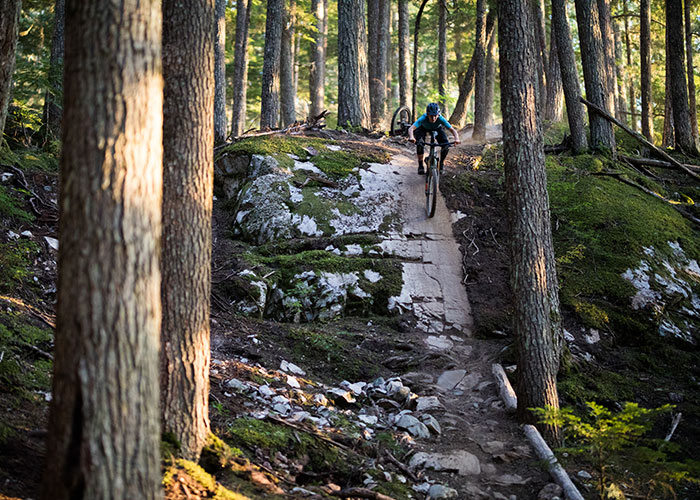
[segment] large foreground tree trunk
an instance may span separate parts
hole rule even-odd
[[[605,63],[605,54],[601,34],[597,0],[575,0],[577,22],[579,29],[586,98],[601,108],[610,111],[612,105],[609,100],[608,85],[608,73]],[[612,125],[605,119],[590,109],[588,114],[591,133],[590,144],[595,149],[603,148],[614,151],[615,143]]]
[[[16,50],[19,20],[21,8],[21,0],[4,0],[0,12],[0,143],[1,141],[10,101],[12,85],[12,79],[14,71],[16,56]]]
[[[640,62],[641,66],[640,70],[641,92],[641,123],[642,133],[650,142],[654,142],[653,112],[652,97],[651,53],[651,32],[650,28],[651,18],[650,8],[651,0],[640,0]]]
[[[211,224],[213,183],[214,45],[212,29],[215,0],[195,0],[185,4],[180,0],[163,0],[163,14],[164,132],[163,136],[164,154],[162,271],[162,295],[163,311],[161,368],[162,414],[164,431],[172,433],[180,443],[182,456],[196,462],[209,434],[208,410],[210,349],[209,330],[209,313],[212,233]]]
[[[50,61],[49,65],[48,88],[46,94],[42,116],[45,129],[45,134],[47,138],[56,138],[60,137],[62,112],[62,92],[63,66],[65,39],[65,0],[56,0],[54,8],[54,30],[52,39]]]
[[[226,74],[225,51],[226,32],[225,13],[227,0],[216,0],[216,6],[214,24],[214,60],[215,82],[214,123],[214,139],[217,144],[223,142],[226,138],[227,131],[226,114]]]
[[[277,127],[279,117],[280,101],[279,97],[280,85],[280,61],[282,28],[284,13],[284,0],[267,0],[267,8],[264,53],[262,83],[260,129],[269,129]]]
[[[688,154],[697,155],[698,153],[691,127],[690,112],[689,108],[684,51],[684,33],[682,0],[666,0],[666,22],[669,39],[667,56],[669,60],[671,96],[672,103],[675,140],[675,146]]]
[[[46,500],[131,499],[162,499],[161,485],[158,364],[161,316],[159,255],[161,227],[162,141],[161,4],[156,1],[127,2],[67,0],[66,19],[64,124],[61,169],[57,324],[52,398],[42,498]]]
[[[577,67],[572,44],[566,8],[566,0],[552,0],[552,25],[558,51],[562,82],[566,105],[567,115],[572,141],[572,148],[575,153],[582,153],[588,149],[588,144],[585,127],[583,106],[580,102],[580,86]]]
[[[486,44],[486,31],[485,27],[486,15],[486,0],[477,0],[476,5],[476,20],[475,37],[476,37],[474,54],[475,62],[475,85],[474,108],[474,127],[472,133],[472,140],[481,141],[485,139],[486,131],[486,116],[487,112],[486,107],[486,62],[485,58]]]
[[[510,231],[511,281],[515,303],[514,323],[518,349],[518,414],[521,421],[531,422],[535,421],[528,408],[550,406],[558,409],[558,397],[556,383],[561,343],[558,295],[547,189],[542,131],[536,105],[537,69],[527,0],[500,0],[499,5],[499,34],[505,171]],[[558,441],[557,429],[549,428],[547,433],[551,440]]]
[[[315,19],[315,25],[317,30],[313,35],[314,40],[312,44],[312,60],[310,74],[310,98],[311,102],[310,113],[312,117],[318,116],[324,109],[325,91],[326,38],[327,26],[327,0],[312,0],[312,9]]]
[[[367,62],[367,38],[365,28],[365,15],[364,0],[340,0],[338,6],[338,58],[339,62],[338,73],[338,126],[343,126],[370,128],[370,117]]]
[[[250,13],[250,0],[237,0],[236,30],[234,52],[233,87],[232,136],[239,136],[244,132],[246,119],[247,81],[248,61],[248,32]]]

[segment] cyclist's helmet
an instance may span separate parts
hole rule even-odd
[[[426,110],[426,114],[430,116],[433,116],[440,115],[440,108],[438,104],[436,103],[431,103],[427,105]]]

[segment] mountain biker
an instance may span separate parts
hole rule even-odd
[[[416,148],[418,164],[418,174],[425,174],[423,159],[424,155],[424,137],[427,132],[437,131],[437,143],[444,144],[448,142],[444,129],[445,128],[451,131],[456,144],[461,143],[460,138],[458,133],[444,117],[440,116],[440,109],[438,103],[429,103],[426,108],[426,113],[417,119],[411,126],[408,131],[409,141],[418,144]],[[449,151],[449,145],[441,147],[440,158],[440,173],[444,172],[444,161]]]

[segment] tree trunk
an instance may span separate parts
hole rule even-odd
[[[410,35],[408,5],[408,0],[398,0],[399,20],[398,34],[399,56],[398,74],[399,82],[399,104],[402,106],[408,106],[409,102],[409,72],[410,68],[409,57],[409,39]]]
[[[641,69],[640,73],[641,89],[641,123],[642,133],[650,142],[654,143],[653,109],[652,98],[651,52],[651,32],[650,28],[651,18],[650,8],[651,0],[640,0],[640,59]]]
[[[665,87],[664,110],[663,132],[662,139],[662,146],[666,148],[674,148],[675,144],[674,121],[672,99],[671,81],[672,77],[670,74],[670,59],[667,55],[665,65]],[[666,30],[666,43],[667,53],[668,55],[668,39],[669,37],[668,30]]]
[[[226,71],[225,52],[226,30],[226,22],[225,15],[227,0],[216,0],[214,26],[214,73],[215,77],[214,110],[214,140],[216,144],[224,142],[227,134],[226,111]]]
[[[412,90],[412,117],[417,118],[417,90],[418,68],[419,37],[420,27],[423,12],[428,0],[422,0],[420,7],[416,16],[414,31],[414,40],[413,63]],[[423,63],[425,63],[424,59]]]
[[[669,61],[671,78],[670,82],[676,147],[687,154],[694,155],[698,153],[691,127],[684,51],[684,32],[682,0],[666,0],[666,22],[669,39],[667,57]]]
[[[626,0],[623,0],[624,29],[626,56],[626,67],[625,69],[627,86],[627,94],[629,102],[628,107],[630,113],[630,117],[628,121],[634,131],[638,126],[637,118],[638,116],[637,111],[635,87],[632,68],[632,51],[630,37],[629,18]]]
[[[284,15],[284,0],[267,0],[267,8],[264,51],[262,83],[260,129],[271,129],[277,127],[279,117],[280,101],[279,97],[280,87],[280,60],[282,27]]]
[[[394,99],[393,66],[394,57],[393,56],[392,37],[394,28],[394,22],[392,10],[392,4],[391,0],[384,0],[385,9],[386,29],[384,33],[385,37],[386,55],[385,68],[386,108],[392,109],[392,99]]]
[[[234,54],[233,87],[232,136],[239,136],[245,131],[246,117],[247,85],[248,59],[248,32],[250,16],[250,0],[237,0],[236,27]]]
[[[473,54],[463,78],[460,82],[459,93],[457,101],[453,112],[449,119],[450,123],[460,128],[464,126],[466,118],[468,105],[474,89],[475,79],[475,59]],[[496,18],[495,9],[488,13],[486,22],[487,44],[490,43],[491,39],[494,35]]]
[[[370,115],[367,62],[367,38],[365,28],[365,15],[364,0],[339,0],[338,7],[338,123],[339,127],[370,127]]]
[[[684,18],[685,24],[685,34],[687,61],[688,88],[691,130],[695,144],[698,144],[698,127],[697,112],[696,91],[694,74],[692,34],[691,23],[691,15],[690,8],[691,0],[684,0],[684,4],[685,14]]]
[[[548,121],[557,122],[561,121],[563,113],[563,106],[564,98],[561,71],[559,60],[556,37],[554,33],[554,25],[552,24],[550,31],[550,45],[549,68],[547,72],[545,113],[543,118]]]
[[[546,41],[546,35],[544,9],[544,0],[531,0],[530,5],[532,12],[533,27],[535,34],[535,51],[538,67],[537,77],[538,87],[538,103],[545,103],[546,97],[547,80],[548,76],[546,73],[549,69],[547,60]],[[538,105],[538,112],[541,106]]]
[[[294,81],[294,67],[296,8],[296,0],[287,0],[288,4],[284,14],[283,27],[281,41],[280,72],[280,98],[281,110],[280,121],[282,129],[296,121],[296,105],[295,107],[296,95]]]
[[[438,87],[439,103],[443,114],[447,115],[448,111],[446,106],[447,102],[447,11],[446,0],[439,0],[438,5],[439,12],[438,33]]]
[[[161,383],[163,430],[173,434],[181,444],[182,457],[196,462],[209,433],[208,401],[209,395],[209,365],[210,361],[209,318],[212,231],[211,226],[213,181],[214,43],[212,29],[215,0],[200,0],[185,4],[180,0],[163,0],[163,64],[164,86],[163,140],[164,150],[162,272],[163,321],[162,326]]]
[[[608,112],[616,117],[617,91],[617,79],[615,69],[615,57],[614,34],[612,24],[610,0],[597,0],[600,25],[600,29],[603,53],[603,67],[606,77],[606,84]]]
[[[581,55],[586,93],[586,98],[603,109],[610,110],[609,94],[607,88],[608,79],[600,28],[600,19],[596,0],[575,0],[577,22],[581,47]],[[591,132],[590,145],[595,149],[605,148],[614,151],[615,143],[612,126],[607,120],[590,110],[588,114]]]
[[[588,149],[588,142],[586,136],[583,107],[580,101],[580,86],[577,67],[575,59],[566,9],[566,0],[552,0],[552,26],[557,48],[568,120],[572,141],[572,148],[575,153],[582,153]]]
[[[486,107],[486,125],[491,125],[494,120],[493,106],[496,74],[496,65],[497,49],[496,36],[492,36],[488,39],[486,54],[486,93],[485,97]]]
[[[312,44],[312,58],[310,74],[310,92],[311,108],[310,115],[313,117],[318,116],[324,109],[325,87],[325,67],[326,61],[325,47],[327,19],[327,5],[326,0],[312,0],[312,11],[315,17],[317,31],[313,34],[314,40]]]
[[[511,283],[515,300],[514,322],[518,352],[518,414],[521,421],[535,422],[529,408],[551,406],[558,409],[558,398],[556,382],[561,344],[559,316],[558,289],[552,240],[542,132],[539,115],[536,109],[537,65],[527,0],[502,0],[499,4],[499,36],[505,171],[510,233]],[[558,442],[557,428],[547,428],[547,434],[552,441]]]
[[[367,21],[369,92],[370,100],[371,120],[373,128],[382,128],[386,113],[386,66],[386,39],[384,35],[386,27],[386,9],[385,2],[390,0],[367,0]]]
[[[11,96],[12,86],[12,79],[15,65],[19,20],[21,8],[21,0],[5,0],[0,9],[0,143],[1,141]]]
[[[615,56],[616,64],[612,67],[616,74],[617,92],[616,90],[617,102],[615,107],[618,119],[623,122],[630,124],[633,120],[629,114],[627,107],[627,92],[625,67],[623,63],[622,45],[619,22],[614,20],[613,24],[614,32],[614,38]]]
[[[486,41],[486,31],[485,27],[486,11],[486,0],[477,0],[476,5],[476,13],[475,44],[474,56],[475,62],[475,85],[474,108],[474,127],[472,133],[472,139],[476,141],[484,141],[486,133],[486,117],[487,113],[486,104],[486,63],[485,59]]]
[[[66,8],[64,123],[62,138],[57,316],[52,397],[42,498],[46,500],[108,499],[162,499],[161,482],[158,365],[161,316],[159,255],[161,229],[163,84],[161,66],[161,4],[155,1],[127,2],[68,0]]]
[[[62,111],[61,102],[63,79],[64,40],[65,26],[65,0],[56,0],[54,10],[54,30],[52,40],[48,79],[48,89],[46,93],[42,116],[45,129],[44,133],[47,138],[60,138]]]

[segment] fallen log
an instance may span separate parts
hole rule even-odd
[[[517,407],[517,397],[512,387],[502,366],[496,363],[492,365],[492,373],[494,376],[499,387],[499,394],[504,404],[506,412],[511,413],[516,411]]]
[[[559,463],[553,453],[536,428],[532,425],[525,425],[523,428],[525,434],[534,448],[537,455],[540,459],[546,462],[548,470],[555,482],[561,486],[564,492],[565,498],[572,500],[584,500],[584,498],[573,483],[566,472]]]
[[[658,160],[648,158],[628,157],[630,156],[619,155],[619,158],[635,165],[669,169],[673,169],[677,168],[670,163],[666,161]],[[687,164],[681,164],[689,170],[695,172],[700,173],[700,166]]]
[[[619,127],[646,146],[652,150],[658,155],[671,164],[675,168],[685,172],[696,180],[700,182],[700,176],[688,168],[660,149],[655,146],[640,134],[630,129],[598,106],[581,97],[580,101],[593,110],[601,116]]]

